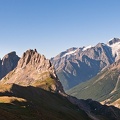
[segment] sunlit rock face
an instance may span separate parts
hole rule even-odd
[[[64,92],[61,84],[55,72],[54,68],[51,63],[50,60],[46,59],[44,55],[40,55],[35,48],[35,50],[31,50],[31,49],[24,52],[22,57],[19,61],[17,67],[1,80],[1,84],[8,84],[12,83],[24,86],[31,86],[29,85],[40,87],[44,89],[49,90],[55,92]]]

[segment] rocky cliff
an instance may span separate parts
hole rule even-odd
[[[3,84],[12,84],[12,83],[24,86],[30,86],[30,85],[34,86],[38,86],[47,90],[50,90],[56,92],[63,92],[63,90],[62,86],[57,77],[55,72],[54,67],[53,67],[48,59],[46,59],[44,55],[40,55],[37,51],[36,49],[34,50],[28,50],[24,53],[22,57],[19,61],[17,67],[6,76],[2,79],[0,83]]]
[[[12,53],[8,53],[8,54],[4,56],[2,60],[0,60],[0,80],[2,78],[16,67],[20,58],[16,55],[16,52],[10,52]]]
[[[96,45],[96,46],[85,49],[84,47],[82,48],[76,48],[70,49],[66,51],[61,53],[57,56],[51,59],[52,64],[55,66],[57,74],[60,80],[63,85],[64,89],[67,90],[78,84],[82,82],[84,82],[90,79],[98,74],[103,68],[108,66],[114,62],[115,60],[115,58],[113,57],[111,48],[105,44],[101,43],[100,43]]]

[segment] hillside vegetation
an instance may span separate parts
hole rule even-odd
[[[109,103],[109,104],[115,101],[120,98],[120,76],[119,78],[120,72],[120,68],[119,70],[120,66],[120,61],[118,61],[116,62],[106,69],[104,70],[95,77],[94,78],[75,87],[68,91],[66,92],[69,94],[77,97],[78,98],[86,99],[90,98],[97,101],[101,102],[104,101],[105,103]]]
[[[1,86],[0,91],[0,119],[3,120],[11,120],[15,119],[20,120],[81,120],[90,120],[86,113],[75,106],[71,103],[64,97],[61,96],[61,95],[49,92],[44,90],[40,88],[30,86],[28,87],[24,87],[13,84],[14,85],[4,85],[4,91]]]

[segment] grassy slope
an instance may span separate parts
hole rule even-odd
[[[15,119],[20,120],[89,120],[89,118],[86,113],[81,110],[78,110],[78,108],[72,104],[65,98],[57,94],[49,92],[39,88],[30,86],[28,87],[23,87],[16,85],[7,85],[7,88],[6,85],[5,85],[0,88],[0,118],[2,118],[2,120],[11,120]],[[8,98],[6,102],[6,100],[4,96],[10,96]],[[12,99],[11,103],[8,99]],[[6,89],[4,92],[2,88]]]
[[[102,101],[106,100],[107,99],[111,98],[111,102],[112,102],[119,98],[120,96],[120,92],[119,88],[116,90],[118,91],[116,91],[112,93],[112,92],[114,89],[116,85],[118,78],[119,74],[119,70],[115,68],[116,69],[105,70],[92,79],[75,87],[68,91],[66,92],[69,94],[78,97],[76,98],[81,98],[85,99],[92,98],[93,100]]]

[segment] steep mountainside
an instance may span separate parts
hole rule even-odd
[[[61,95],[57,93],[53,93],[42,89],[39,87],[27,86],[21,86],[13,84],[5,84],[2,86],[0,86],[0,119],[3,120],[11,120],[15,119],[20,120],[65,120],[119,120],[120,116],[120,110],[112,106],[108,107],[109,106],[101,105],[100,103],[90,100],[79,100],[75,98],[71,97],[68,99],[67,97],[61,96]],[[86,113],[84,112],[85,110],[86,112]]]
[[[70,99],[70,101],[78,106],[85,111],[86,111],[87,114],[94,120],[119,120],[120,118],[120,109],[119,109],[115,107],[110,105],[110,106],[105,105],[101,105],[99,102],[95,101],[91,100],[93,99],[89,99],[85,100],[81,99],[80,100],[72,97],[70,97],[69,101]]]
[[[12,84],[5,84],[2,86],[0,86],[0,119],[3,120],[14,120],[12,119],[21,120],[81,120],[91,120],[85,112],[74,105],[67,100],[67,98],[61,96],[61,95],[44,90],[39,87],[27,86],[28,87]]]
[[[45,58],[44,56],[39,54],[36,50],[27,50],[23,55],[21,59],[20,59],[16,68],[5,76],[0,82],[0,117],[2,120],[6,120],[7,119],[11,120],[16,118],[18,120],[47,120],[51,119],[56,120],[68,120],[66,119],[73,120],[77,120],[81,119],[86,120],[91,120],[85,112],[77,107],[77,106],[71,103],[65,96],[67,96],[64,92],[63,88],[57,77],[53,67],[50,62],[50,61]]]
[[[97,101],[102,102],[104,104],[110,104],[114,105],[115,104],[116,106],[120,106],[119,100],[120,96],[120,60],[117,61],[101,72],[95,77],[92,79],[88,81],[78,85],[71,89],[67,92],[69,94],[78,97],[76,98],[86,99],[90,98]]]
[[[110,106],[105,106],[95,101],[89,100],[80,100],[68,95],[64,92],[63,88],[59,80],[58,79],[54,69],[49,60],[47,60],[44,56],[39,54],[36,50],[27,50],[23,55],[21,59],[20,59],[16,68],[5,76],[0,82],[0,118],[3,120],[9,119],[10,120],[14,119],[21,120],[75,120],[119,120],[120,116],[120,110],[114,107]]]
[[[16,68],[3,78],[0,82],[0,84],[12,84],[12,83],[24,86],[31,86],[29,85],[35,86],[39,86],[47,90],[51,90],[61,92],[63,92],[63,90],[62,86],[57,77],[55,73],[54,69],[49,60],[44,57],[44,56],[39,54],[36,50],[27,50],[23,55],[21,59],[20,59]]]
[[[0,60],[0,80],[2,78],[16,67],[18,62],[20,58],[16,55],[16,52],[10,52],[12,53],[8,53],[8,54],[4,56],[2,60]]]
[[[61,53],[55,57],[51,59],[52,64],[54,65],[58,76],[60,80],[63,85],[64,89],[67,90],[82,82],[84,82],[92,78],[98,74],[103,68],[107,67],[114,62],[119,59],[120,43],[120,39],[116,38],[112,38],[107,44],[101,43],[100,43],[93,47],[90,46],[81,48],[74,48],[68,49],[68,50]]]

